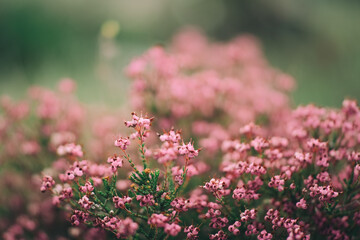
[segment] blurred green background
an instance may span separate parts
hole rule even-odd
[[[214,40],[227,40],[241,33],[252,33],[261,40],[266,57],[272,65],[294,76],[298,83],[297,89],[293,96],[294,104],[305,104],[311,102],[328,106],[339,106],[345,96],[360,99],[360,1],[310,0],[142,0],[110,0],[106,1],[90,0],[64,0],[60,1],[38,0],[1,0],[0,5],[0,94],[6,94],[16,97],[22,96],[29,85],[36,84],[53,88],[58,80],[64,77],[71,77],[78,82],[78,95],[81,101],[92,103],[104,103],[116,106],[126,102],[129,83],[123,73],[124,68],[131,58],[140,54],[151,46],[158,43],[166,44],[174,33],[186,25],[194,25],[200,27]]]

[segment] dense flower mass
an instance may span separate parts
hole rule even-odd
[[[78,102],[73,93],[76,87],[75,83],[70,79],[64,79],[58,84],[58,89],[54,91],[38,87],[31,87],[23,100],[14,100],[7,96],[2,96],[0,102],[0,189],[2,193],[0,197],[0,232],[4,233],[0,238],[9,239],[28,239],[32,238],[45,239],[49,237],[68,237],[66,222],[54,207],[48,199],[39,198],[36,190],[40,187],[42,191],[53,189],[55,182],[48,174],[43,178],[43,182],[41,185],[41,178],[38,174],[45,168],[50,167],[55,158],[59,146],[64,145],[64,149],[59,149],[60,154],[82,156],[81,147],[73,145],[66,145],[79,139],[86,115],[86,109]],[[53,236],[44,231],[51,225],[59,226],[57,231],[53,231]]]
[[[272,132],[281,130],[281,125],[289,109],[289,99],[287,95],[294,87],[294,81],[292,77],[271,67],[264,58],[259,42],[254,37],[247,35],[240,36],[225,44],[211,43],[198,30],[190,29],[181,32],[175,36],[168,49],[158,46],[152,48],[142,55],[134,59],[127,68],[127,74],[133,81],[131,98],[134,108],[156,115],[159,119],[156,128],[160,130],[165,127],[181,126],[194,135],[201,138],[202,147],[215,151],[221,146],[221,142],[238,131],[241,126],[250,122],[263,122],[272,127],[265,129]]]
[[[4,96],[0,103],[0,187],[2,191],[0,198],[0,230],[2,239],[190,239],[256,239],[260,240],[357,239],[360,234],[360,110],[355,100],[346,99],[340,109],[318,107],[314,105],[300,106],[291,111],[288,95],[294,84],[291,77],[269,66],[263,56],[256,40],[249,36],[241,36],[226,44],[211,43],[195,30],[189,30],[177,35],[167,51],[164,47],[154,47],[133,61],[127,69],[127,73],[133,80],[131,99],[136,109],[142,110],[143,114],[132,113],[129,121],[121,122],[119,115],[111,116],[90,111],[76,101],[71,94],[76,85],[69,78],[60,82],[57,92],[33,87],[26,101],[15,102]],[[92,120],[91,114],[102,116]],[[181,126],[182,131],[174,129]]]
[[[259,130],[250,134],[246,131],[239,132],[238,139],[230,139],[223,142],[220,171],[213,171],[223,176],[209,179],[206,175],[199,178],[191,173],[199,152],[192,142],[184,143],[180,132],[172,129],[159,135],[160,147],[152,149],[146,147],[145,140],[151,133],[152,118],[143,117],[133,114],[132,120],[126,122],[126,126],[134,129],[139,149],[138,159],[125,149],[120,148],[121,155],[109,158],[102,176],[94,175],[89,170],[92,163],[79,159],[69,164],[65,172],[74,172],[74,177],[63,179],[61,184],[55,185],[51,176],[45,176],[41,189],[52,191],[57,204],[70,204],[73,212],[73,225],[82,223],[112,232],[117,238],[154,239],[162,239],[168,237],[195,239],[203,238],[214,239],[324,239],[350,239],[358,233],[357,225],[359,217],[360,207],[358,203],[359,173],[357,169],[360,159],[360,153],[358,147],[360,143],[360,113],[355,102],[345,100],[342,110],[328,109],[312,106],[300,107],[292,112],[283,136],[261,137],[262,128],[252,123],[251,128]],[[115,161],[126,160],[132,169],[129,178],[131,182],[127,191],[117,189],[116,184],[121,178],[125,163],[113,165]],[[329,118],[340,123],[328,128]],[[298,128],[305,132],[303,138],[294,133]],[[205,180],[204,185],[194,185],[198,178]],[[75,168],[82,168],[81,175],[75,173]],[[126,223],[129,229],[120,228]],[[309,112],[319,113],[315,115],[310,116]],[[309,123],[309,119],[318,123]],[[73,160],[73,154],[68,159]]]
[[[41,187],[42,191],[50,190],[55,191],[60,191],[54,184],[51,175],[64,167],[67,157],[74,163],[76,159],[84,156],[83,148],[86,148],[86,155],[92,157],[92,163],[104,158],[106,151],[112,147],[111,141],[102,141],[106,139],[112,139],[109,135],[113,136],[115,129],[119,128],[119,121],[114,113],[112,117],[94,119],[90,114],[97,115],[98,109],[90,109],[76,99],[74,93],[76,86],[75,82],[70,79],[64,79],[59,82],[57,90],[51,90],[39,87],[31,87],[23,100],[13,100],[7,96],[2,96],[0,102],[0,189],[2,193],[0,197],[0,225],[1,239],[51,239],[66,238],[71,239],[80,237],[87,238],[99,236],[105,234],[96,230],[86,231],[80,228],[73,229],[66,220],[63,213],[58,211],[47,194],[40,196],[36,192]],[[71,179],[76,179],[83,174],[82,164],[87,161],[75,164],[60,176],[62,180]],[[91,164],[89,171],[93,172],[98,171],[99,177],[104,169],[96,168]],[[45,169],[46,174],[41,185],[41,172]],[[90,191],[91,187],[87,183],[85,191]],[[80,141],[85,144],[75,144]],[[97,122],[101,120],[101,127]],[[55,198],[53,202],[58,203]],[[55,232],[53,226],[57,227]]]

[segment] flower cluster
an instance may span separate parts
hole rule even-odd
[[[178,197],[182,189],[189,181],[191,174],[187,174],[191,159],[197,156],[199,151],[190,143],[186,144],[180,143],[182,140],[179,132],[172,130],[161,135],[160,138],[163,144],[159,150],[150,150],[158,159],[160,151],[164,154],[161,156],[169,159],[169,154],[174,156],[170,161],[158,162],[163,164],[164,172],[150,169],[149,155],[146,150],[145,141],[149,135],[152,119],[133,113],[131,121],[125,121],[126,126],[135,130],[131,137],[121,138],[115,141],[115,146],[120,147],[120,156],[115,155],[108,158],[107,164],[96,164],[86,160],[82,160],[80,155],[67,155],[68,162],[64,173],[59,173],[57,178],[61,181],[55,184],[50,176],[44,177],[43,185],[53,193],[53,203],[57,205],[68,204],[72,209],[71,222],[76,226],[83,223],[111,232],[118,238],[127,238],[131,236],[138,238],[151,238],[160,239],[166,236],[177,236],[183,229],[180,225],[180,213],[187,211],[189,201]],[[123,159],[127,161],[132,169],[129,176],[132,183],[126,194],[115,187],[123,174],[118,169],[123,167]],[[127,146],[131,145],[128,138],[137,139],[139,147],[139,158],[135,160],[127,150]],[[176,167],[183,169],[179,175],[184,181],[178,183],[170,171]],[[174,148],[174,154],[163,150],[170,146]],[[197,234],[195,227],[190,234],[194,240]],[[142,166],[137,166],[136,161],[141,161]]]
[[[154,47],[133,61],[127,69],[127,74],[133,79],[131,99],[135,108],[159,118],[155,121],[149,115],[132,113],[131,119],[120,125],[121,113],[109,115],[83,108],[71,94],[75,87],[75,83],[68,79],[62,81],[56,91],[32,87],[26,100],[17,102],[5,97],[0,100],[0,190],[0,231],[3,239],[105,239],[109,238],[130,239],[286,239],[290,240],[325,239],[357,239],[360,234],[360,111],[356,101],[346,99],[340,109],[325,108],[309,105],[290,110],[288,94],[294,85],[291,77],[271,67],[264,58],[256,40],[249,36],[242,36],[224,44],[210,42],[195,30],[188,30],[177,35],[169,48]],[[126,129],[116,136],[120,126]],[[181,127],[182,131],[175,130],[172,126]],[[54,211],[60,206],[63,211]]]
[[[147,148],[145,140],[150,136],[152,119],[134,114],[131,121],[126,122],[127,126],[135,130],[134,143],[137,137],[139,157],[135,157],[126,149],[120,148],[121,156],[111,157],[103,176],[95,175],[88,170],[93,163],[87,162],[87,166],[79,164],[85,161],[80,159],[68,165],[66,172],[82,165],[83,175],[65,180],[63,185],[54,185],[49,177],[45,177],[43,185],[63,204],[70,204],[73,212],[74,224],[84,223],[113,233],[119,238],[126,238],[131,236],[136,239],[163,238],[167,237],[195,239],[203,238],[216,239],[323,239],[351,239],[359,233],[358,228],[360,207],[358,203],[359,175],[360,152],[358,146],[360,146],[360,113],[356,103],[345,100],[342,110],[319,108],[313,106],[301,107],[293,111],[282,135],[266,137],[262,135],[262,128],[252,123],[243,127],[258,130],[240,131],[238,137],[224,141],[222,145],[222,161],[218,170],[213,168],[214,174],[223,176],[210,178],[199,170],[196,174],[190,174],[200,151],[191,143],[184,143],[180,132],[172,129],[159,135],[161,144],[159,148]],[[119,177],[124,175],[119,167],[124,167],[127,161],[132,170],[128,175],[131,183],[127,192],[116,187]],[[327,130],[321,128],[329,118],[340,123]],[[309,124],[309,112],[317,113],[317,123]],[[118,227],[128,220],[130,228],[125,232]],[[124,159],[124,163],[114,168],[113,163]],[[295,133],[299,128],[304,133],[301,138]],[[199,180],[205,182],[198,186]],[[69,160],[73,161],[72,156],[68,156]]]
[[[131,98],[134,108],[155,115],[159,118],[157,129],[168,128],[173,125],[182,126],[197,137],[201,137],[201,146],[212,151],[218,150],[223,139],[233,135],[242,125],[252,121],[257,122],[263,122],[270,126],[269,131],[273,131],[277,128],[281,130],[281,124],[289,109],[289,99],[287,95],[294,87],[294,81],[292,77],[271,67],[264,57],[257,39],[248,35],[239,36],[228,43],[213,43],[209,41],[198,31],[194,29],[188,29],[177,34],[168,48],[157,46],[150,49],[141,56],[134,59],[127,68],[127,75],[133,80]],[[191,121],[183,121],[183,119],[191,119]]]
[[[113,108],[110,116],[102,109],[89,107],[81,103],[76,99],[75,93],[76,83],[70,79],[64,79],[59,82],[56,91],[40,87],[31,87],[25,97],[21,100],[13,100],[7,96],[0,96],[0,160],[1,164],[0,179],[0,189],[3,194],[0,198],[0,225],[1,239],[46,239],[69,238],[67,239],[83,238],[87,239],[93,237],[104,236],[104,231],[91,230],[87,231],[80,227],[70,227],[65,217],[52,203],[58,200],[52,200],[49,194],[38,195],[38,189],[56,191],[61,192],[53,183],[50,176],[54,176],[59,172],[63,181],[70,179],[78,179],[85,171],[89,171],[99,178],[93,181],[99,181],[108,168],[100,165],[90,164],[86,170],[85,162],[76,160],[85,155],[92,159],[92,163],[98,162],[108,156],[109,148],[112,153],[112,142],[115,136],[114,132],[119,129],[119,114],[113,113]],[[30,219],[35,227],[28,228],[22,219]],[[42,175],[40,171],[44,171],[46,178],[41,185]],[[70,159],[72,167],[67,167],[66,159]],[[90,191],[90,185],[85,186],[83,192]],[[56,232],[53,226],[58,227]],[[82,142],[76,145],[75,142]]]
[[[68,157],[72,155],[82,156],[81,147],[70,144],[81,138],[87,111],[83,105],[79,103],[74,94],[76,83],[70,79],[64,79],[59,82],[57,90],[51,90],[39,87],[31,87],[24,98],[20,100],[14,100],[7,96],[0,96],[0,160],[1,164],[0,179],[0,187],[2,194],[0,198],[0,230],[2,239],[27,239],[36,238],[40,239],[64,237],[68,238],[72,235],[85,236],[80,229],[77,234],[72,234],[62,213],[59,214],[56,208],[52,206],[51,201],[47,195],[39,196],[37,190],[41,187],[42,191],[51,190],[55,187],[52,177],[45,176],[41,185],[41,174],[42,169],[51,167],[56,158],[57,150]],[[57,226],[59,231],[53,231],[51,225]],[[65,147],[58,149],[61,144]]]

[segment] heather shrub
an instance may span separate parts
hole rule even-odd
[[[82,150],[75,145],[63,146],[68,150],[60,152],[68,157],[68,167],[58,175],[60,181],[54,181],[55,176],[44,176],[41,190],[53,192],[53,204],[62,205],[72,213],[70,220],[74,225],[84,224],[111,232],[118,238],[151,239],[177,238],[182,239],[239,239],[355,239],[358,234],[359,217],[358,186],[360,152],[358,152],[359,140],[359,109],[354,101],[345,99],[342,110],[319,108],[312,105],[301,107],[293,111],[287,129],[292,131],[286,136],[261,137],[261,127],[254,124],[244,126],[236,138],[227,140],[222,143],[222,161],[219,167],[203,173],[194,166],[200,151],[190,142],[182,140],[180,132],[173,130],[159,134],[161,145],[154,149],[147,149],[145,141],[149,134],[153,119],[132,114],[132,120],[124,122],[126,126],[135,130],[129,137],[121,137],[114,142],[118,150],[116,154],[109,157],[106,164],[98,165],[82,159]],[[138,147],[138,156],[128,152],[128,146],[135,143]],[[132,171],[123,173],[121,169],[126,164],[130,165]],[[129,182],[123,176],[128,176]]]
[[[359,189],[360,153],[360,113],[356,101],[345,100],[341,109],[325,108],[309,105],[291,109],[290,94],[294,86],[294,80],[286,74],[273,68],[266,61],[255,37],[243,35],[227,43],[213,43],[195,30],[191,29],[178,33],[168,48],[156,46],[131,62],[126,73],[133,80],[129,98],[140,115],[134,113],[124,126],[121,122],[123,112],[114,109],[110,111],[80,104],[73,95],[75,84],[69,79],[62,81],[56,91],[33,87],[24,101],[16,102],[7,97],[2,98],[0,112],[0,190],[0,227],[3,239],[269,239],[358,239],[360,219]]]

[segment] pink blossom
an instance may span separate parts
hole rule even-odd
[[[256,137],[255,139],[251,141],[251,145],[255,150],[259,152],[263,149],[268,147],[270,145],[265,141],[266,140],[260,137]]]
[[[215,195],[216,197],[220,198],[225,195],[228,195],[230,192],[230,190],[226,189],[227,185],[225,181],[219,179],[215,179],[213,178],[208,182],[204,184],[203,188],[209,191]]]
[[[228,238],[226,234],[221,230],[219,232],[215,234],[211,234],[209,235],[209,239],[214,240],[226,240]]]
[[[157,227],[164,227],[165,225],[169,220],[169,218],[161,214],[152,214],[148,221],[149,226],[150,225],[153,225]]]
[[[181,231],[181,227],[178,224],[174,223],[170,224],[166,223],[164,227],[164,232],[169,235],[174,236],[179,235],[177,234]]]
[[[187,144],[183,143],[179,148],[179,154],[184,155],[185,155],[190,158],[194,158],[194,157],[198,156],[199,150],[195,150],[195,149],[192,143],[190,142]]]
[[[113,201],[114,203],[116,208],[125,208],[125,204],[128,203],[129,203],[133,200],[131,199],[133,198],[125,196],[121,198],[117,196],[115,196],[113,197]]]
[[[233,223],[235,224],[229,226],[228,229],[228,230],[234,234],[234,235],[238,235],[240,234],[240,230],[237,228],[241,226],[241,222],[237,221],[236,223],[238,224]]]
[[[236,188],[233,192],[232,198],[239,200],[255,200],[259,199],[260,195],[261,194],[257,194],[254,190],[248,189],[243,188],[245,187],[239,187],[241,188]]]
[[[76,210],[75,210],[73,214],[70,219],[70,220],[72,224],[73,225],[77,226],[81,223],[82,223],[86,222],[89,216],[90,215],[82,211]]]
[[[58,155],[62,156],[67,155],[71,155],[77,157],[83,157],[83,154],[82,149],[80,145],[75,145],[74,143],[70,143],[68,144],[62,145],[58,147],[57,152]]]
[[[191,240],[195,240],[199,238],[198,236],[199,232],[199,228],[192,225],[191,225],[187,227],[185,227],[184,232],[187,233],[187,239]]]
[[[282,180],[280,175],[275,175],[277,176],[272,177],[270,182],[268,184],[269,187],[273,187],[278,189],[278,191],[283,191],[284,189],[285,180],[283,178]]]
[[[119,238],[123,238],[126,239],[130,236],[134,235],[139,227],[139,225],[130,218],[128,217],[120,221],[120,223],[117,227],[117,232],[116,236]]]
[[[178,143],[181,139],[180,132],[176,132],[173,130],[172,130],[167,133],[165,133],[159,136],[159,139],[163,142],[167,141],[169,142]]]
[[[93,184],[92,186],[91,182],[87,181],[84,186],[80,186],[79,189],[81,192],[86,193],[91,193],[94,189]]]
[[[246,209],[245,211],[240,214],[240,221],[243,222],[247,222],[247,221],[256,219],[257,213],[258,212],[254,209]]]
[[[117,147],[118,147],[123,150],[126,150],[130,143],[130,142],[129,138],[120,137],[120,139],[119,137],[116,141],[115,139],[114,145]]]
[[[140,201],[140,206],[151,206],[155,204],[155,202],[154,197],[150,194],[146,194],[148,195],[137,195],[136,198],[137,201]]]
[[[107,162],[111,164],[111,169],[113,173],[116,173],[118,168],[121,168],[123,165],[123,160],[119,157],[115,156],[113,157],[109,157],[107,161]]]
[[[65,199],[68,199],[73,197],[73,192],[71,187],[65,187],[60,193],[59,197],[59,201],[60,199],[61,201]]]
[[[86,210],[90,209],[93,204],[93,202],[89,200],[89,199],[86,195],[84,196],[78,201],[79,205],[85,209],[88,209]]]
[[[137,113],[132,113],[132,120],[128,121],[125,121],[125,126],[131,128],[142,128],[146,130],[148,130],[150,128],[152,120],[154,119],[150,118],[147,118],[139,117],[135,114]]]
[[[298,208],[307,209],[307,205],[305,199],[303,198],[301,199],[300,200],[300,201],[296,203],[296,207]]]
[[[183,199],[185,198],[176,198],[171,202],[171,206],[177,211],[187,211],[188,209],[188,205],[187,207],[188,201],[188,200]]]
[[[55,185],[55,182],[51,176],[44,176],[42,180],[42,184],[40,189],[43,193],[44,192],[49,189],[51,189],[51,187]]]
[[[273,237],[271,233],[269,233],[265,230],[262,230],[258,236],[257,239],[260,240],[269,240],[273,238],[271,237]]]

